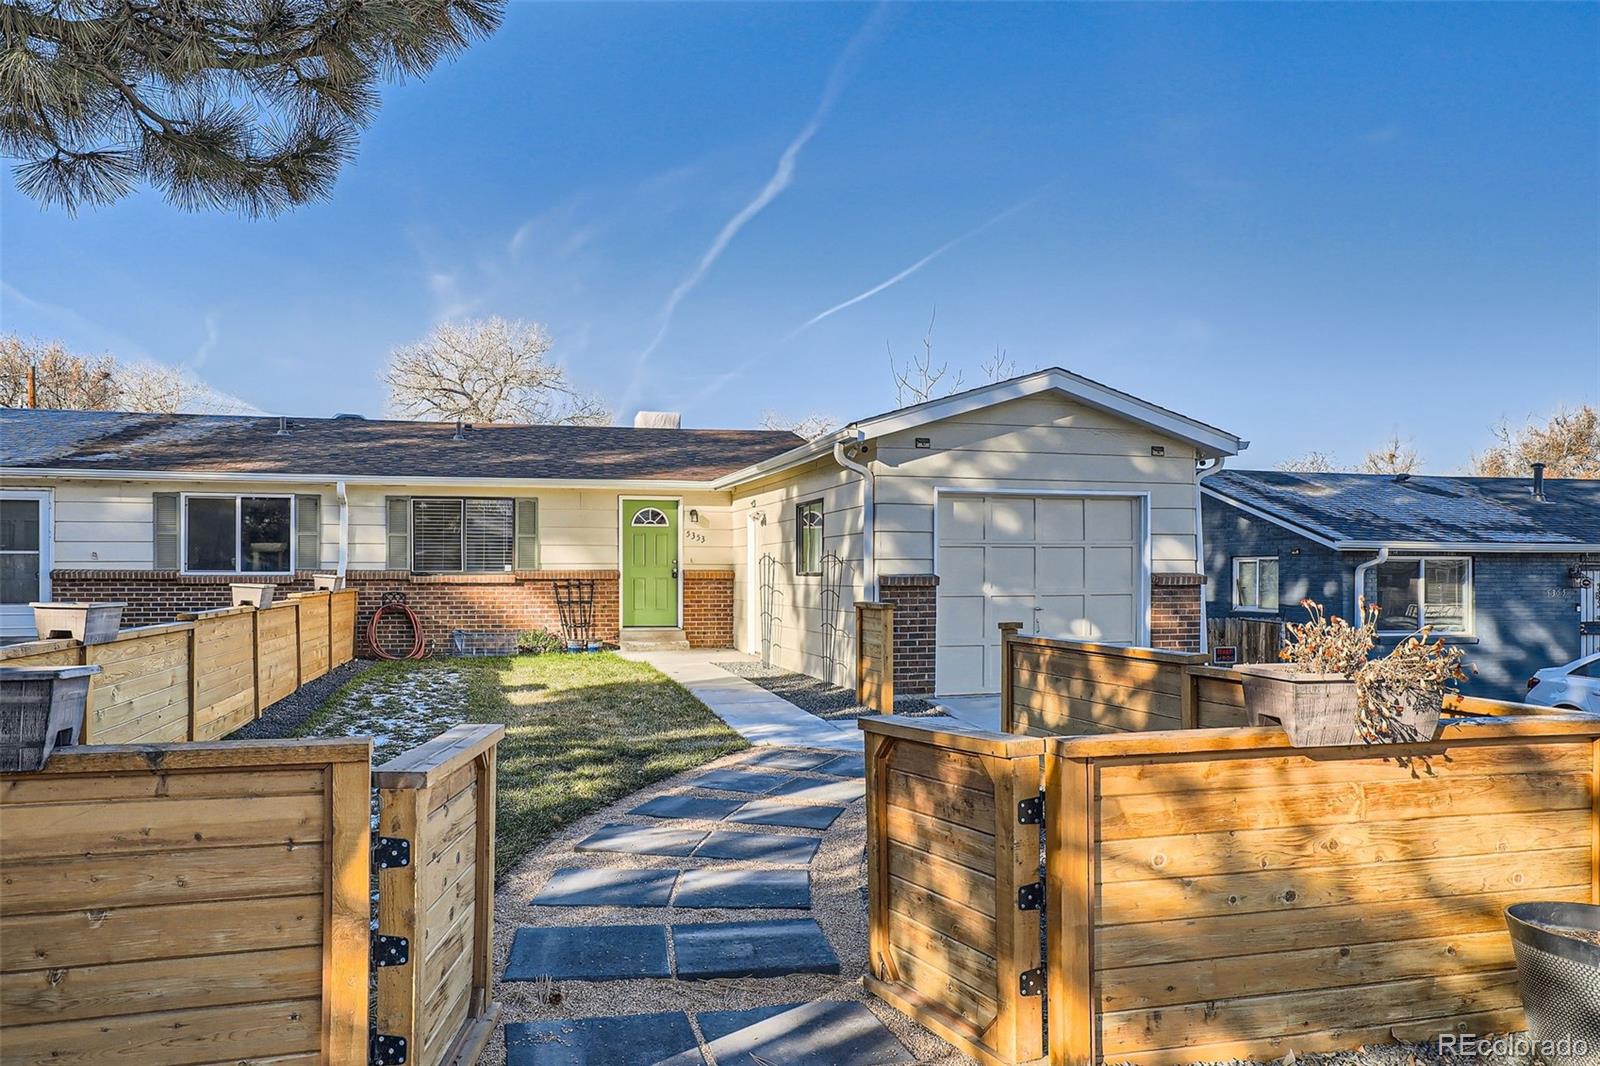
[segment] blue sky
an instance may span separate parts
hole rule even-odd
[[[1023,369],[1058,364],[1234,431],[1254,442],[1243,465],[1268,465],[1314,447],[1352,459],[1395,430],[1413,439],[1431,472],[1451,472],[1488,443],[1489,424],[1600,397],[1600,5],[670,5],[512,3],[502,31],[423,81],[394,86],[330,200],[270,221],[178,212],[150,193],[73,218],[28,202],[3,178],[3,329],[181,365],[270,412],[381,414],[379,371],[388,352],[443,319],[494,313],[545,322],[578,382],[618,406],[681,409],[689,426],[754,425],[764,410],[859,417],[894,405],[885,347],[911,355],[936,307],[935,353],[969,369],[1000,347]],[[808,326],[810,320],[911,270],[897,282]]]

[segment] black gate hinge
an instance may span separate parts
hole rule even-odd
[[[379,836],[374,852],[374,857],[379,869],[389,869],[409,866],[411,862],[411,841],[406,838]]]
[[[369,1066],[404,1066],[408,1060],[408,1041],[403,1037],[374,1032],[370,1034],[369,1051]]]
[[[1044,886],[1040,881],[1018,887],[1017,906],[1020,911],[1034,911],[1042,909],[1044,901]]]
[[[400,966],[409,963],[409,941],[406,937],[394,935],[377,934],[372,937],[372,953],[374,965],[378,967]]]
[[[1019,991],[1021,996],[1026,997],[1040,996],[1044,993],[1046,985],[1045,969],[1041,967],[1022,971],[1019,975]]]
[[[1017,806],[1017,820],[1020,825],[1044,825],[1044,798],[1042,794],[1020,800]]]

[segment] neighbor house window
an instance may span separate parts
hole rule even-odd
[[[183,534],[185,571],[195,573],[286,574],[292,572],[293,508],[292,496],[192,495],[184,497]]]
[[[505,572],[513,569],[516,541],[515,501],[511,499],[413,498],[411,504],[412,571],[428,573],[453,572]]]
[[[1386,633],[1410,633],[1427,626],[1440,633],[1470,633],[1472,626],[1472,583],[1471,560],[1467,558],[1392,559],[1372,569],[1365,591],[1368,603],[1379,608],[1378,631]]]
[[[824,517],[822,500],[815,500],[796,505],[796,574],[801,575],[819,575],[822,567]]]
[[[1236,610],[1275,612],[1279,609],[1279,586],[1278,559],[1274,557],[1236,557],[1233,561],[1233,605]]]

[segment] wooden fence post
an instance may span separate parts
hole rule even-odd
[[[503,725],[460,725],[374,769],[371,779],[379,794],[379,864],[377,1026],[378,1047],[414,1066],[472,1062],[492,1031],[499,1009],[492,999],[495,794],[497,746],[505,731]]]
[[[1045,755],[1046,791],[1046,889],[1048,998],[1050,1003],[1049,1050],[1052,1066],[1095,1066],[1094,931],[1095,918],[1095,805],[1093,769],[1087,759],[1066,759],[1050,751]]]
[[[857,602],[856,607],[856,693],[858,703],[880,714],[892,714],[894,705],[894,608],[892,604]]]
[[[1014,718],[1012,710],[1013,684],[1013,670],[1010,640],[1018,634],[1022,627],[1022,622],[1002,622],[997,625],[1000,633],[1000,730],[1007,733],[1014,732]]]

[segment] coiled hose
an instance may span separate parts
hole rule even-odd
[[[386,595],[381,604],[371,617],[366,632],[366,643],[377,658],[385,660],[417,660],[424,657],[425,641],[422,625],[417,615],[405,602],[403,596]],[[412,628],[413,639],[410,649],[402,655],[392,654],[380,646],[377,640],[379,622],[391,612],[405,618]]]

